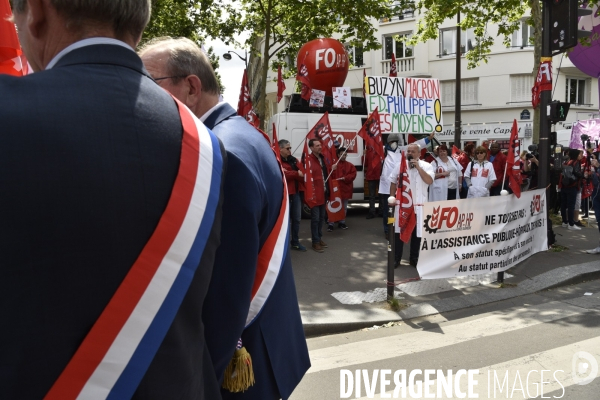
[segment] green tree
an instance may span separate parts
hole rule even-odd
[[[544,0],[480,0],[476,1],[456,0],[401,0],[400,7],[408,7],[412,4],[421,11],[417,30],[410,40],[412,45],[432,39],[437,39],[440,25],[446,20],[454,18],[460,12],[461,20],[460,25],[462,29],[473,28],[477,39],[474,49],[466,53],[469,69],[474,68],[482,62],[488,62],[488,57],[495,39],[487,31],[488,24],[498,24],[498,36],[502,37],[503,43],[508,47],[511,43],[511,34],[519,28],[520,22],[529,10],[531,12],[526,22],[533,27],[533,34],[532,41],[534,45],[534,67],[532,73],[535,80],[541,56],[542,32],[542,12]],[[536,144],[539,140],[539,124],[538,109],[534,109],[533,139]],[[579,0],[580,5],[597,5],[600,0]]]
[[[197,9],[201,20],[210,22],[210,26],[204,27],[207,35],[220,38],[226,42],[237,43],[249,49],[254,57],[259,57],[261,70],[258,88],[260,96],[257,107],[263,129],[265,125],[267,76],[269,69],[275,70],[278,65],[284,65],[290,70],[287,74],[292,75],[296,69],[295,60],[298,49],[305,43],[313,39],[337,35],[342,42],[347,42],[357,46],[362,46],[365,51],[381,48],[374,24],[380,18],[397,14],[399,8],[393,0],[363,0],[351,2],[344,0],[241,0],[235,3],[224,0],[206,1]],[[248,36],[242,44],[235,40],[241,33]],[[206,3],[212,3],[209,8]]]

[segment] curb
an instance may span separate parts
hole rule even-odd
[[[472,307],[535,293],[540,291],[573,284],[589,280],[600,279],[600,262],[594,261],[554,269],[518,283],[516,287],[497,290],[490,289],[470,294],[436,300],[424,303],[414,304],[399,312],[379,309],[364,310],[349,310],[345,309],[316,311],[301,311],[304,331],[307,337],[346,332],[394,321],[408,320]]]

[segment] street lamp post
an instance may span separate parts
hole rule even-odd
[[[243,57],[241,56],[237,53],[231,50],[230,50],[223,54],[223,58],[228,61],[232,59],[231,53],[235,54],[237,56],[243,61],[244,61],[245,67],[247,70],[247,52],[245,49],[245,56]]]

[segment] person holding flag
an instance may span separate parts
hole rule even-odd
[[[339,194],[342,204],[344,216],[344,219],[338,221],[338,227],[344,230],[349,229],[345,222],[345,217],[347,214],[347,210],[348,200],[352,198],[353,192],[353,183],[356,177],[357,173],[355,166],[351,163],[346,161],[347,151],[346,147],[339,147],[337,150],[339,160],[330,178],[336,180],[338,184],[340,194]],[[329,220],[328,227],[328,232],[333,231],[334,221]]]
[[[402,258],[403,250],[403,244],[410,240],[410,252],[409,259],[410,265],[416,267],[418,263],[422,233],[422,205],[428,201],[428,187],[433,183],[435,173],[432,165],[420,159],[421,147],[415,143],[410,143],[406,149],[406,153],[402,155],[395,171],[391,176],[390,193],[396,193],[395,228],[395,267],[399,266]]]
[[[325,159],[322,153],[323,149],[322,142],[318,139],[310,139],[308,143],[311,153],[307,156],[310,160],[310,164],[306,164],[309,160],[305,160],[305,169],[309,169],[304,176],[311,176],[312,182],[306,182],[307,187],[309,184],[313,189],[314,193],[310,203],[306,202],[311,208],[311,225],[312,249],[317,252],[322,253],[328,246],[322,239],[322,230],[326,217],[326,200],[329,196],[329,188],[326,182],[330,172]]]
[[[365,145],[365,149],[363,157],[365,179],[368,181],[369,199],[369,212],[366,218],[371,219],[375,217],[375,211],[376,191],[380,178],[383,164],[383,160],[385,156],[380,128],[378,109],[376,108],[371,114],[357,134],[363,139]],[[386,204],[380,204],[379,216],[382,216],[382,210]]]
[[[407,149],[407,146],[399,146],[400,137],[398,133],[392,133],[388,135],[386,147],[385,148],[385,158],[380,179],[379,190],[380,199],[382,207],[383,221],[383,227],[386,238],[388,238],[388,213],[387,200],[390,195],[394,191],[390,192],[390,185],[396,181],[390,177],[396,177],[398,173],[398,168],[401,158],[401,153]],[[436,132],[432,132],[429,136],[419,140],[413,143],[418,144],[420,148],[424,148],[427,144],[431,142]]]

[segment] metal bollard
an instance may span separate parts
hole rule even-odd
[[[387,292],[388,298],[393,298],[394,294],[394,282],[395,246],[394,216],[394,212],[396,199],[393,195],[388,198],[388,254],[387,277]]]

